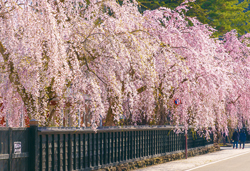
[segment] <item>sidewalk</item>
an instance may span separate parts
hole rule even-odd
[[[184,159],[175,161],[169,162],[162,164],[152,166],[145,168],[139,169],[136,171],[188,171],[199,166],[200,166],[214,162],[215,162],[243,154],[248,153],[250,153],[250,143],[248,144],[246,144],[245,149],[234,149],[231,147],[221,147],[221,151],[219,151],[202,155],[193,157],[189,157],[188,159]]]

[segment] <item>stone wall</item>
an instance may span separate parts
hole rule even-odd
[[[141,168],[158,164],[166,163],[167,162],[185,158],[185,151],[176,151],[178,152],[173,152],[163,156],[156,157],[143,160],[136,161],[122,164],[116,166],[112,166],[105,168],[97,170],[98,171],[125,171],[137,169]],[[209,145],[204,147],[199,147],[191,149],[188,149],[188,157],[191,157],[204,154],[213,152],[218,151],[220,150],[220,146],[217,144],[213,144],[215,145]]]

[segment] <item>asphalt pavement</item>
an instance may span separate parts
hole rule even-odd
[[[236,170],[243,171],[250,171],[250,144],[246,144],[246,145],[245,149],[234,149],[231,147],[221,147],[221,151],[219,151],[202,155],[193,157],[189,157],[188,159],[183,159],[152,166],[145,168],[139,169],[136,171],[238,171]]]
[[[215,163],[209,164],[205,166],[194,169],[191,170],[194,171],[238,171],[236,170],[243,171],[250,171],[250,153],[247,153],[245,154],[233,157],[229,159],[223,160]]]

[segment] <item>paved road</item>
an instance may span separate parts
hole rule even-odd
[[[195,169],[190,169],[190,171],[192,170],[193,171],[250,171],[250,153],[249,153],[238,156],[234,157],[233,157],[229,159],[225,159],[225,160],[214,163],[209,164],[205,166]]]
[[[188,159],[185,159],[169,162],[162,164],[151,166],[146,168],[138,169],[138,171],[209,171],[250,171],[250,144],[246,144],[246,148],[244,149],[234,149],[231,147],[222,147],[220,151],[207,154],[193,157],[189,157]]]

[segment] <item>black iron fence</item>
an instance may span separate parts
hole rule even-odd
[[[29,133],[29,129],[27,128],[0,128],[0,171],[26,171],[30,168],[28,168],[29,160],[29,151],[30,153],[29,146],[29,137],[30,139]],[[21,143],[21,148],[14,147]]]
[[[184,134],[175,134],[172,130],[175,128],[171,126],[156,126],[152,127],[148,126],[127,126],[122,128],[118,127],[105,127],[98,129],[96,133],[91,129],[87,128],[83,129],[71,128],[40,128],[34,125],[29,128],[0,128],[0,171],[52,171],[93,170],[105,167],[112,166],[123,163],[165,155],[174,151],[185,150],[185,138]],[[208,142],[202,137],[193,134],[191,130],[188,133],[188,148],[191,148],[208,145],[213,143],[212,141]]]

